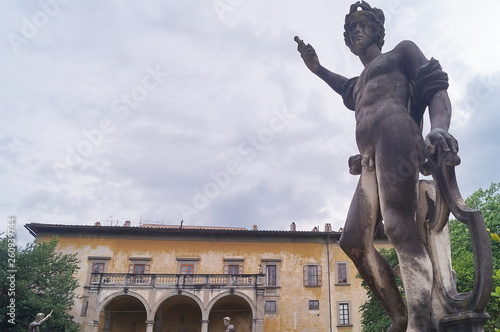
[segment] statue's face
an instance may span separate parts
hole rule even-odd
[[[224,325],[227,326],[228,326],[229,322],[228,320],[224,320]]]
[[[361,12],[355,13],[350,17],[348,28],[349,39],[351,44],[351,48],[355,54],[359,54],[359,52],[365,49],[369,46],[374,42],[374,36],[373,29],[368,17]]]

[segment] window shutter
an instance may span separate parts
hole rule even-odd
[[[128,272],[129,274],[133,274],[134,270],[134,264],[130,264],[129,267],[129,271]]]
[[[304,286],[308,286],[308,265],[304,265],[303,268],[303,282]]]
[[[321,265],[317,265],[318,282],[318,286],[321,286],[322,284],[322,278]]]
[[[243,274],[243,266],[244,265],[240,264],[238,269],[238,273],[241,274]]]
[[[150,264],[147,264],[145,265],[144,274],[149,274],[150,270]]]
[[[228,265],[224,265],[224,272],[222,273],[226,274],[229,274],[229,266]]]

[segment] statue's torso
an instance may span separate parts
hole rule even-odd
[[[409,99],[411,95],[410,79],[406,73],[402,65],[402,49],[395,49],[395,50],[382,54],[365,67],[358,80],[354,88],[353,95],[355,102],[356,130],[356,137],[358,146],[361,152],[368,150],[374,150],[377,142],[379,132],[377,130],[391,126],[409,128],[415,127],[415,130],[411,130],[411,134],[421,136],[407,109]],[[404,134],[410,135],[410,132]]]

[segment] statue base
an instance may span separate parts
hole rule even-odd
[[[484,326],[489,318],[489,316],[486,312],[482,311],[477,312],[473,311],[463,312],[446,316],[442,318],[440,322],[444,332],[484,332]]]

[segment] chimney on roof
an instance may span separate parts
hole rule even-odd
[[[295,232],[296,230],[296,226],[295,222],[291,222],[293,223],[290,225],[290,231]]]
[[[101,224],[98,220],[98,222],[95,222],[95,226],[101,226]]]
[[[312,231],[313,232],[318,232],[319,230],[318,226],[315,226]]]
[[[124,224],[125,227],[130,227],[131,225],[131,221],[130,220],[126,220]]]
[[[325,226],[325,232],[331,232],[332,230],[331,225],[330,223],[326,223]]]
[[[257,225],[253,225],[252,230],[257,231],[255,230],[259,230],[258,229]]]

